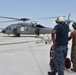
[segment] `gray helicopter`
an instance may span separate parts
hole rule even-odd
[[[25,21],[31,20],[27,18],[20,18],[22,19],[16,18],[6,17],[0,16],[0,18],[13,19],[9,21],[4,21],[0,22],[0,23],[13,22],[18,21],[22,21],[22,22],[8,25],[8,26],[1,31],[2,33],[10,35],[10,34],[14,34],[14,36],[20,37],[21,34],[35,34],[39,36],[41,34],[50,34],[52,30],[52,28],[50,28],[43,26],[43,25],[31,22],[29,23]]]
[[[22,22],[8,25],[8,26],[1,31],[2,33],[10,35],[10,34],[14,34],[14,36],[20,37],[21,34],[35,34],[39,36],[41,34],[50,34],[52,30],[52,28],[49,28],[44,26],[40,24],[35,23],[31,22],[29,23],[25,22],[30,20],[31,19],[25,18],[20,18],[22,19],[9,17],[0,16],[0,18],[13,19],[9,21],[5,21],[1,22],[0,23],[13,22],[18,21],[22,21]],[[71,14],[70,15],[69,13],[68,18],[66,21],[69,25],[71,21],[72,22],[73,21],[69,20]],[[40,18],[38,19],[48,19],[53,18],[57,18],[60,16],[56,17],[52,17]],[[65,17],[64,15],[63,17]]]

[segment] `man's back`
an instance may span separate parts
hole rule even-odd
[[[55,26],[54,29],[55,31],[56,29],[56,38],[55,42],[59,45],[67,46],[68,42],[68,38],[69,26],[66,24],[62,25],[64,24],[59,24]]]

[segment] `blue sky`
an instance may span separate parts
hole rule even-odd
[[[66,20],[67,18],[69,13],[71,13],[71,15],[70,19],[75,21],[76,19],[76,0],[0,0],[0,16],[7,16],[5,17],[9,16],[7,17],[21,18],[23,17],[28,18],[33,20],[34,18],[34,21],[36,17],[37,18],[49,17],[60,16],[66,16]],[[55,25],[54,21],[56,20],[54,19],[48,19],[44,20],[36,20],[37,21],[39,22],[37,23],[43,24],[41,25],[48,27],[52,27],[52,29]],[[9,23],[0,23],[0,27],[4,27],[3,28],[10,24],[12,24],[16,22],[11,22]],[[4,21],[9,19],[0,19],[0,21]]]

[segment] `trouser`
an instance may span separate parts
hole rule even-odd
[[[71,60],[73,64],[73,67],[76,67],[76,45],[72,45],[71,54]]]
[[[55,65],[53,69],[53,70],[55,73],[58,72],[58,75],[64,75],[64,64],[67,54],[68,47],[67,46],[63,46],[57,45],[56,47],[55,45],[54,52],[54,61]]]

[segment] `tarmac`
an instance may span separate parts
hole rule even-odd
[[[38,38],[34,37],[36,36],[30,36],[32,35],[28,36],[29,35],[18,37],[12,37],[12,35],[9,35],[9,36],[5,34],[0,33],[0,75],[48,75],[47,72],[50,71],[51,71],[49,64],[50,58],[49,54],[51,45],[52,45],[52,43],[50,40],[50,44],[48,39],[47,36],[43,36],[43,39],[42,36]],[[66,70],[68,69],[65,69],[65,75],[76,75],[76,73],[75,73],[71,71],[69,70],[71,69]],[[67,57],[70,58],[71,48],[71,40],[68,45],[69,49],[68,48],[68,53]],[[47,40],[48,40],[46,44],[45,41]],[[50,38],[50,35],[49,36]]]

